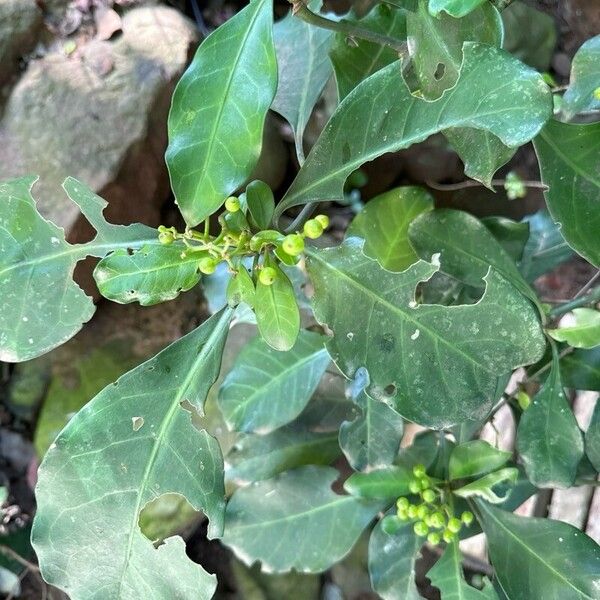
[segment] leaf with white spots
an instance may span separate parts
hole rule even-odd
[[[32,542],[38,556],[44,579],[67,592],[72,600],[99,598],[162,600],[172,598],[208,600],[214,591],[217,579],[187,559],[183,539],[171,538],[157,549],[142,533],[138,524],[140,512],[147,503],[166,493],[182,494],[196,510],[203,510],[210,520],[209,537],[221,536],[225,509],[222,457],[218,442],[205,431],[196,429],[192,422],[192,414],[181,405],[185,400],[201,411],[208,391],[219,373],[222,352],[232,315],[232,309],[224,309],[198,328],[104,389],[71,420],[48,451],[40,468],[36,494],[38,505],[32,533]]]

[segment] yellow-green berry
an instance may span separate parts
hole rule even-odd
[[[462,523],[461,520],[455,517],[452,517],[448,522],[447,529],[454,533],[458,533],[462,527]]]
[[[593,95],[596,100],[600,100],[600,87],[599,87],[594,90]]]
[[[408,485],[410,493],[416,494],[420,492],[421,490],[421,486],[418,480],[412,479],[414,480],[409,481],[409,485]]]
[[[169,245],[173,243],[175,239],[175,238],[172,232],[167,230],[168,231],[163,231],[159,233],[158,237],[159,241],[162,245]]]
[[[412,519],[416,518],[417,516],[417,506],[415,505],[410,505],[407,510],[408,517]]]
[[[428,511],[429,513],[427,506],[423,504],[422,504],[417,507],[417,517],[422,520],[426,519],[427,515],[428,517]]]
[[[315,217],[315,219],[321,226],[323,230],[327,229],[329,225],[330,221],[328,216],[326,215],[320,214]]]
[[[442,535],[443,539],[446,543],[450,543],[452,542],[456,535],[456,534],[448,529],[445,529]]]
[[[436,494],[434,490],[430,489],[426,489],[423,493],[422,496],[425,502],[431,503],[435,500],[436,496]]]
[[[291,256],[296,256],[300,254],[304,251],[305,246],[304,241],[300,235],[296,234],[290,234],[285,237],[282,243],[282,247],[284,251]]]
[[[397,508],[407,510],[410,505],[408,498],[404,497],[399,497],[396,503]]]
[[[228,212],[234,213],[240,210],[240,203],[238,198],[234,196],[231,196],[226,199],[225,203],[225,207]]]
[[[408,520],[409,517],[408,516],[407,509],[403,508],[398,508],[397,511],[397,515],[399,519],[404,520],[402,521]]]
[[[430,518],[431,525],[436,528],[440,528],[444,527],[445,523],[445,519],[443,514],[440,511],[433,513]]]
[[[429,533],[429,529],[426,523],[422,521],[418,521],[420,522],[415,523],[413,529],[416,535],[423,537],[427,535]]]
[[[425,490],[431,487],[431,482],[429,478],[425,475],[420,480],[420,485],[422,490]]]
[[[474,517],[473,513],[469,511],[464,511],[461,516],[461,520],[464,524],[468,526],[473,522],[474,518]]]
[[[266,286],[272,285],[275,280],[277,276],[277,271],[272,267],[263,267],[259,274],[259,279],[260,283]]]
[[[311,239],[315,239],[321,236],[323,232],[323,228],[321,224],[315,219],[309,219],[304,225],[303,231],[306,236]]]
[[[213,274],[219,261],[211,257],[208,256],[203,258],[199,262],[198,267],[200,271],[204,274]]]
[[[418,464],[413,467],[413,473],[417,478],[421,478],[425,476],[426,474],[426,469],[424,465],[422,464]]]
[[[531,399],[529,395],[523,390],[519,390],[516,395],[516,398],[520,408],[523,411],[527,410],[531,403]]]
[[[432,532],[428,534],[427,539],[428,542],[433,545],[437,545],[441,542],[441,537],[440,533],[436,532]]]

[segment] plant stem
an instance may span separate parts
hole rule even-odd
[[[342,33],[351,38],[358,38],[391,48],[403,56],[407,51],[407,44],[391,37],[376,33],[370,30],[359,27],[343,19],[336,21],[328,19],[313,12],[305,5],[303,0],[289,0],[292,5],[292,13],[307,23],[326,29]]]
[[[552,309],[549,313],[549,318],[555,318],[564,314],[575,308],[600,302],[600,285],[595,287],[587,294],[560,305]]]
[[[318,203],[310,203],[305,205],[301,211],[288,227],[285,228],[284,233],[287,234],[292,233],[299,229],[303,224],[312,214],[317,207]]]
[[[435,190],[444,191],[454,191],[474,187],[486,187],[480,182],[472,180],[467,180],[462,182],[451,184],[444,184],[428,181],[426,182],[428,186]],[[539,181],[520,181],[524,186],[530,188],[543,189],[544,191],[548,187],[543,183]],[[507,180],[503,179],[495,179],[491,181],[491,186],[504,186]]]

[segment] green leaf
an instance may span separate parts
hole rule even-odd
[[[490,266],[510,282],[524,295],[538,305],[537,296],[521,275],[514,262],[486,227],[476,218],[466,212],[450,209],[440,209],[421,215],[412,222],[409,228],[409,240],[420,258],[428,260],[436,253],[441,253],[441,271],[450,275],[471,286],[482,287],[483,280]]]
[[[363,40],[357,39],[352,43],[348,42],[347,35],[336,32],[331,49],[330,54],[334,69],[340,100],[344,99],[357,85],[374,73],[398,59],[398,54],[391,48]],[[345,17],[345,21],[377,33],[400,40],[406,39],[406,11],[393,9],[383,4],[377,4],[363,19],[350,14]]]
[[[270,226],[275,207],[275,203],[273,194],[269,186],[262,181],[257,180],[251,182],[246,189],[246,201],[251,218],[255,226],[260,230],[266,229]]]
[[[532,215],[525,218],[524,223],[528,224],[530,232],[528,240],[525,246],[519,266],[519,269],[527,281],[532,282],[542,275],[550,271],[573,256],[573,252],[561,234],[559,228],[554,222],[546,210],[541,210]]]
[[[255,296],[256,292],[255,285],[244,264],[239,264],[236,272],[232,274],[227,287],[227,299],[230,306],[236,306],[244,301],[251,309],[255,304]]]
[[[343,183],[351,173],[363,164],[385,153],[399,150],[421,141],[433,134],[452,127],[469,127],[489,131],[500,138],[507,146],[516,147],[525,143],[537,134],[551,114],[551,93],[540,75],[497,48],[469,42],[465,44],[463,68],[456,86],[449,90],[437,101],[431,102],[413,97],[402,78],[399,62],[393,63],[373,75],[353,90],[340,105],[329,121],[296,178],[276,210],[276,219],[289,207],[310,202],[343,198]],[[503,80],[502,93],[498,93],[497,79]]]
[[[597,166],[600,159],[600,123],[581,125],[567,124],[552,120],[535,140],[534,145],[539,162],[542,181],[550,188],[544,194],[548,208],[554,220],[559,224],[561,233],[572,248],[596,266],[600,266],[600,248],[598,198],[600,191],[600,177]]]
[[[527,64],[540,71],[548,71],[557,40],[557,28],[553,17],[520,1],[515,1],[503,10],[501,14],[504,25],[505,36],[503,48]],[[527,24],[526,28],[522,24]]]
[[[440,452],[440,436],[438,432],[425,430],[420,432],[415,436],[411,445],[401,449],[395,463],[411,469],[418,464],[423,464],[428,470],[436,461]]]
[[[362,412],[352,421],[346,421],[341,424],[339,432],[339,443],[350,465],[356,470],[365,470],[385,466],[391,464],[397,456],[404,428],[403,419],[394,409],[380,401],[373,399],[361,392],[356,401]]]
[[[561,109],[566,119],[572,119],[577,113],[600,109],[600,100],[595,93],[600,87],[600,34],[584,42],[574,56],[571,69],[571,78],[569,86],[564,94]]]
[[[429,193],[422,188],[414,186],[406,186],[393,189],[378,196],[369,201],[362,210],[353,220],[347,230],[347,237],[359,237],[365,240],[364,253],[371,258],[375,259],[386,269],[392,271],[402,271],[419,259],[408,241],[408,228],[413,219],[423,213],[433,210],[433,199]]]
[[[487,536],[488,549],[499,583],[508,598],[526,600],[555,598],[584,599],[592,600],[597,598],[600,584],[600,548],[592,539],[574,527],[565,523],[548,519],[519,517],[480,501],[476,501],[479,519]]]
[[[330,489],[339,474],[334,468],[318,466],[305,466],[236,491],[227,505],[225,534],[222,541],[248,566],[258,559],[262,562],[263,569],[269,572],[283,572],[293,569],[308,573],[321,572],[340,560],[349,552],[361,533],[382,507],[380,502],[367,502],[354,497],[337,495]]]
[[[328,465],[341,454],[337,438],[337,432],[313,432],[293,424],[264,435],[244,435],[225,458],[226,472],[226,479],[237,483],[246,484],[256,481],[270,478],[284,471],[308,464],[319,465]]]
[[[176,493],[185,497],[196,510],[203,510],[210,520],[209,537],[220,536],[223,527],[224,505],[223,464],[219,444],[206,432],[193,427],[190,413],[180,405],[185,400],[201,411],[209,388],[218,376],[222,352],[232,314],[229,308],[208,320],[201,326],[107,387],[71,420],[47,453],[40,469],[36,493],[38,504],[32,535],[32,542],[39,558],[44,579],[62,589],[74,600],[87,600],[101,589],[104,596],[118,598],[210,598],[217,580],[185,557],[185,543],[179,538],[170,538],[158,549],[139,531],[138,520],[141,508],[161,494]],[[94,573],[94,578],[82,577],[82,573]]]
[[[583,455],[583,439],[574,415],[563,391],[557,352],[553,345],[553,356],[550,374],[540,391],[536,395],[528,409],[522,414],[517,431],[517,448],[530,481],[538,487],[557,488],[566,488],[572,485],[576,475],[577,467]]]
[[[519,262],[522,258],[525,247],[530,235],[529,226],[527,222],[517,222],[505,217],[497,216],[483,217],[481,221],[492,234],[500,244],[504,250],[515,262]]]
[[[589,350],[576,349],[571,353],[560,360],[562,380],[565,387],[573,389],[582,390],[600,391],[600,348],[596,348]]]
[[[458,18],[464,17],[484,3],[487,0],[430,0],[429,5],[429,12],[434,16],[438,16],[441,11],[444,11],[453,17]]]
[[[258,280],[255,297],[255,313],[259,331],[265,342],[275,350],[284,351],[290,350],[295,344],[300,328],[300,314],[296,300],[293,286],[288,277],[277,265],[273,264],[272,267],[276,270],[277,274],[272,285],[264,285]]]
[[[483,440],[474,440],[459,445],[454,448],[450,456],[449,465],[449,474],[451,480],[479,476],[495,470],[503,466],[511,457],[513,453],[500,450]]]
[[[332,73],[332,66],[328,56],[333,37],[332,32],[306,23],[289,12],[287,16],[275,24],[273,32],[279,72],[277,92],[271,108],[285,118],[290,124],[294,133],[296,152],[300,163],[304,161],[303,134],[313,109]],[[320,4],[313,7],[317,12],[320,8]]]
[[[460,488],[453,491],[454,494],[462,498],[470,498],[479,497],[483,498],[489,502],[495,504],[503,503],[508,500],[510,491],[506,489],[502,496],[495,492],[493,488],[505,483],[516,484],[519,474],[518,469],[510,467],[508,467],[489,474]]]
[[[556,329],[547,330],[547,333],[553,338],[558,341],[567,343],[571,346],[578,348],[590,349],[600,345],[600,311],[589,308],[577,308],[572,311],[574,318],[574,324]]]
[[[184,245],[175,244],[169,246],[155,245],[143,247],[131,253],[125,249],[118,250],[101,260],[94,270],[94,277],[101,294],[110,300],[123,304],[137,302],[144,306],[156,304],[174,299],[183,291],[187,291],[196,285],[201,277],[198,268],[199,256],[192,253],[186,254]]]
[[[372,587],[383,600],[418,600],[422,597],[418,592],[415,581],[415,564],[419,556],[419,550],[422,545],[422,540],[415,535],[412,524],[406,524],[393,535],[386,534],[382,527],[383,520],[380,520],[374,528],[369,541],[368,566]]]
[[[394,465],[383,468],[372,470],[367,473],[355,473],[348,478],[344,484],[344,489],[352,495],[363,498],[371,499],[396,500],[399,496],[403,496],[409,494],[409,483],[413,478],[412,472],[404,467]]]
[[[169,143],[166,156],[172,187],[179,207],[188,225],[195,226],[219,209],[227,197],[243,184],[253,171],[261,150],[265,117],[275,95],[277,84],[277,64],[272,36],[273,10],[271,0],[252,0],[250,4],[209,35],[200,46],[192,62],[180,80],[174,92],[168,123]]]
[[[597,399],[591,421],[585,435],[585,450],[586,454],[596,471],[600,472],[600,402]]]
[[[428,571],[427,576],[431,583],[440,590],[442,600],[484,600],[489,597],[482,592],[471,586],[465,581],[462,565],[462,556],[459,547],[458,540],[454,539],[451,543],[447,545],[446,549],[442,555],[432,568]]]
[[[292,349],[286,352],[280,352],[271,348],[259,337],[255,338],[242,349],[219,391],[218,404],[230,429],[237,431],[267,433],[293,420],[305,407],[317,387],[318,383],[331,361],[324,345],[324,337],[316,333],[303,330]]]
[[[532,306],[501,276],[492,270],[486,276],[487,289],[478,304],[448,307],[437,305],[418,305],[414,299],[415,288],[419,282],[428,280],[438,269],[437,265],[419,261],[402,273],[392,274],[361,253],[362,240],[351,238],[338,247],[325,250],[310,250],[306,266],[314,287],[313,306],[317,319],[332,329],[334,336],[327,342],[330,355],[347,378],[353,378],[360,367],[367,369],[370,381],[365,391],[372,397],[389,403],[404,417],[421,424],[438,428],[486,415],[492,406],[498,376],[522,365],[536,362],[543,354],[545,343],[538,319]]]
[[[0,360],[7,362],[19,362],[32,359],[51,350],[70,339],[92,316],[95,310],[93,302],[72,279],[75,265],[87,256],[102,257],[116,249],[136,249],[151,243],[159,244],[156,231],[141,224],[126,226],[114,225],[105,221],[102,213],[107,203],[76,180],[68,177],[62,186],[71,200],[76,203],[97,233],[93,240],[85,244],[72,245],[66,242],[63,229],[44,219],[37,211],[31,191],[36,179],[30,176],[0,184],[0,296],[3,300],[0,315]]]

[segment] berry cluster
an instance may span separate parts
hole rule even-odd
[[[161,244],[170,245],[179,239],[186,245],[181,254],[182,260],[192,255],[198,258],[198,269],[204,274],[212,274],[221,262],[226,262],[233,273],[238,271],[241,258],[253,255],[256,259],[254,269],[258,281],[263,285],[272,285],[280,271],[275,266],[277,261],[287,265],[296,264],[305,248],[305,238],[318,239],[329,225],[329,218],[325,215],[319,215],[305,222],[302,231],[286,235],[274,230],[266,230],[254,231],[247,219],[240,198],[232,196],[225,201],[226,212],[219,217],[221,232],[216,236],[209,235],[209,223],[206,220],[204,234],[188,228],[184,233],[180,233],[173,227],[160,226],[158,238]]]
[[[409,489],[412,494],[420,496],[422,502],[418,504],[412,504],[407,497],[400,497],[397,501],[397,517],[402,520],[418,520],[414,525],[415,534],[422,537],[426,536],[429,543],[436,545],[443,541],[450,543],[460,531],[464,525],[468,526],[473,522],[474,516],[470,511],[465,511],[458,519],[454,514],[452,507],[444,500],[444,491],[437,487],[427,475],[425,467],[420,464],[413,468],[413,477],[409,483]]]

